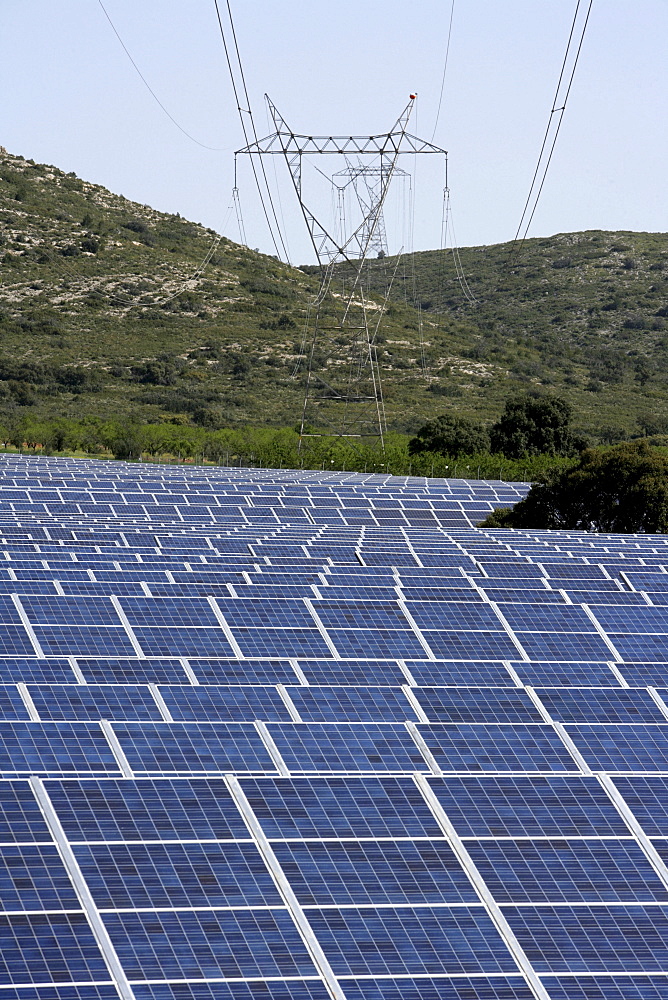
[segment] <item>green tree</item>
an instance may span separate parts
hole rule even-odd
[[[488,450],[490,442],[488,433],[483,425],[462,417],[444,414],[427,423],[417,431],[417,435],[408,442],[409,455],[417,455],[427,451],[455,458],[464,454],[473,454]]]
[[[564,470],[554,469],[547,472],[534,484],[526,497],[512,509],[497,510],[480,526],[495,527],[583,530],[592,532],[649,533],[668,531],[668,458],[643,441],[623,443],[607,450],[589,449],[582,453],[577,464]]]
[[[545,454],[560,456],[574,455],[586,445],[585,441],[574,433],[570,426],[572,413],[570,405],[562,398],[534,393],[524,393],[507,400],[503,414],[497,423],[491,427],[490,436],[492,451],[501,453],[507,458],[522,458],[534,455]]]

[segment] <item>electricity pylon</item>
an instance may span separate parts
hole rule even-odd
[[[282,155],[286,160],[294,188],[321,270],[320,288],[313,303],[305,338],[305,383],[300,438],[332,434],[346,438],[375,439],[383,449],[386,424],[381,377],[375,342],[385,307],[367,297],[362,284],[364,263],[374,247],[388,191],[401,153],[447,155],[446,151],[408,133],[407,128],[415,100],[414,95],[389,132],[370,136],[308,136],[293,132],[270,100],[266,98],[275,128],[274,133],[237,151],[237,155]],[[359,200],[364,218],[349,234],[333,235],[304,200],[302,184],[303,157],[331,155],[369,157],[374,160],[377,179],[367,186],[367,197]],[[340,263],[352,264],[352,275],[343,293],[330,291],[335,268]]]
[[[360,162],[356,165],[346,157],[347,167],[333,174],[332,181],[337,190],[340,240],[343,240],[346,227],[346,219],[345,198],[348,188],[352,187],[355,193],[359,208],[367,219],[372,211],[373,205],[378,201],[382,184],[386,182],[389,164],[383,166],[364,164]],[[374,231],[369,234],[369,253],[375,253],[379,257],[385,257],[389,251],[383,210],[378,215]],[[408,172],[396,167],[393,172],[393,177],[411,177]]]

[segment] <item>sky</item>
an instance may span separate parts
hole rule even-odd
[[[458,246],[485,245],[511,240],[517,229],[546,127],[577,0],[455,0],[450,48],[441,109],[437,120],[452,0],[339,0],[335,5],[316,0],[230,0],[256,127],[260,136],[272,132],[263,95],[267,92],[293,130],[310,134],[369,134],[389,131],[413,92],[418,94],[409,131],[448,149],[452,215]],[[135,71],[97,0],[1,0],[0,15],[0,143],[11,152],[57,166],[139,202],[192,219],[238,240],[240,230],[230,209],[235,150],[245,145],[212,0],[103,0],[109,15],[152,90],[179,125],[210,150],[184,136],[157,104]],[[554,156],[528,236],[592,229],[668,231],[667,62],[668,0],[595,0]],[[396,181],[386,212],[389,250],[437,248],[441,240],[444,177],[440,158],[406,158],[400,164],[412,177]],[[309,263],[315,260],[283,160],[277,158],[266,164],[292,263]],[[269,254],[274,252],[248,162],[241,157],[237,179],[247,244]],[[303,187],[316,212],[334,226],[332,188],[310,170]],[[318,164],[331,173],[342,163]]]

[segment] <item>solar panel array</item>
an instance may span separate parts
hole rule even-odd
[[[191,468],[4,456],[0,472],[0,997],[27,1000],[451,1000],[667,1000],[668,989],[668,537],[475,529],[487,512],[520,499],[527,485],[324,473]]]

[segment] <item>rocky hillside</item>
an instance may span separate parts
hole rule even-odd
[[[257,423],[293,426],[301,413],[301,381],[294,374],[299,359],[306,315],[318,281],[311,268],[294,269],[236,244],[199,225],[132,202],[56,168],[33,163],[0,149],[0,414],[104,418],[123,414],[141,421],[193,423],[211,427]],[[427,252],[400,261],[378,343],[390,424],[397,430],[413,430],[428,417],[453,408],[469,416],[496,418],[510,392],[535,386],[566,395],[574,404],[579,428],[604,439],[645,426],[654,434],[668,429],[668,245],[663,235],[593,232],[529,241],[512,252],[508,245],[460,250],[465,283],[456,276],[451,253]],[[365,279],[380,301],[395,260],[371,261]]]

